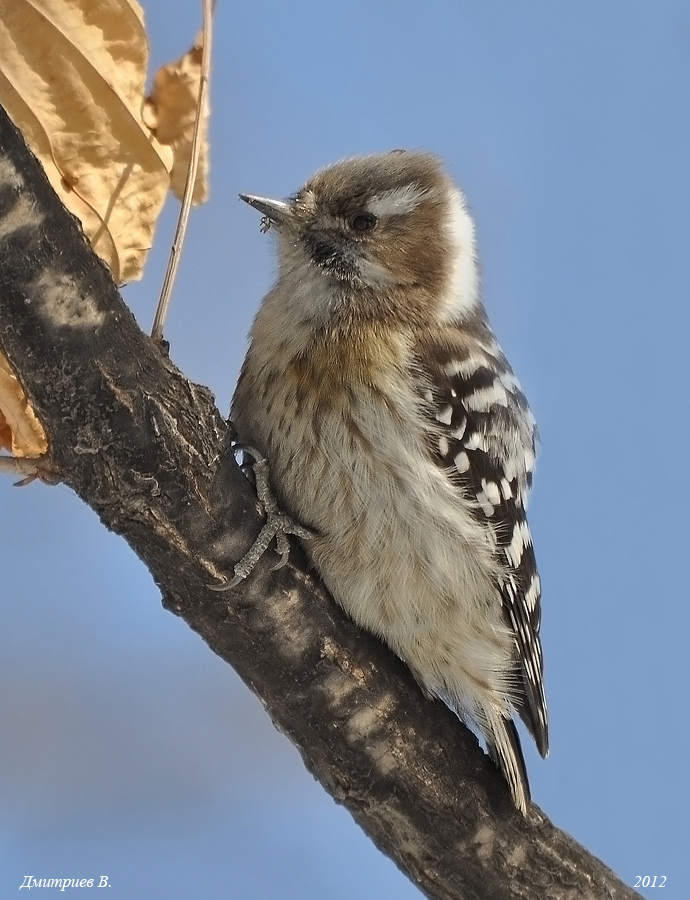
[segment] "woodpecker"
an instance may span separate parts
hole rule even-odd
[[[514,714],[519,714],[544,758],[548,752],[548,730],[539,629],[541,588],[526,513],[537,440],[535,422],[517,380],[490,327],[480,296],[474,225],[464,197],[436,156],[421,151],[397,151],[347,159],[317,172],[296,195],[285,201],[241,194],[278,236],[279,276],[256,315],[230,414],[241,440],[268,461],[268,484],[285,520],[291,518],[310,558],[334,598],[356,623],[378,636],[407,664],[426,694],[442,699],[463,720],[478,729],[507,782],[515,805],[525,815],[531,796]]]

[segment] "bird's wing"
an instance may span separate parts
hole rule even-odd
[[[526,502],[531,484],[537,440],[536,427],[525,398],[511,369],[488,327],[484,326],[483,340],[469,342],[460,329],[427,336],[418,356],[425,361],[423,374],[433,425],[430,429],[430,451],[438,465],[444,468],[463,493],[475,503],[475,516],[494,533],[496,545],[495,553],[502,572],[498,585],[506,620],[514,631],[519,679],[514,704],[544,757],[548,751],[548,727],[543,681],[543,656],[539,637],[541,588],[532,541],[526,517]]]

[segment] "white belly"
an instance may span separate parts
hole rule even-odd
[[[473,696],[488,689],[506,695],[505,673],[509,670],[514,641],[502,617],[500,597],[493,578],[492,534],[462,504],[459,489],[426,453],[424,430],[412,415],[400,420],[381,404],[370,403],[357,409],[322,411],[315,430],[312,415],[292,421],[290,446],[300,446],[299,455],[286,452],[286,442],[271,436],[268,452],[273,478],[288,509],[318,534],[304,546],[335,599],[357,623],[380,636],[408,665],[431,693],[440,695],[472,714],[476,707]]]

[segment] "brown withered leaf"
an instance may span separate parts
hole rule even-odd
[[[194,46],[176,62],[160,68],[156,74],[152,94],[147,98],[144,113],[144,120],[160,143],[172,147],[174,158],[171,174],[171,191],[182,200],[191,155],[193,134],[196,117],[201,69],[202,42],[199,37]],[[196,178],[192,198],[194,204],[204,203],[208,195],[208,130],[209,106],[207,102],[202,112],[200,154]]]
[[[47,438],[44,430],[29,404],[25,394],[10,365],[4,355],[0,352],[0,446],[10,450],[15,457],[37,458],[47,452]]]
[[[148,50],[141,6],[131,0],[0,0],[0,99],[44,166],[53,186],[67,207],[79,217],[95,251],[106,261],[118,283],[139,279],[153,236],[156,220],[164,203],[174,159],[173,150],[158,141],[143,120],[144,96]]]

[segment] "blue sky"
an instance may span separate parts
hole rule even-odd
[[[526,746],[534,799],[550,817],[634,886],[638,875],[665,875],[667,900],[686,896],[688,880],[688,631],[686,464],[689,444],[690,6],[683,1],[585,0],[567,3],[501,0],[282,2],[220,3],[215,31],[211,200],[194,214],[166,332],[174,360],[191,379],[211,386],[223,411],[228,407],[253,314],[275,275],[271,237],[259,234],[258,215],[236,200],[239,191],[286,197],[318,167],[348,155],[409,146],[440,153],[467,196],[478,226],[485,304],[537,416],[542,442],[530,516],[544,587],[544,643],[553,750],[545,763]],[[421,896],[305,771],[295,750],[274,730],[258,701],[183,623],[162,609],[152,578],[119,537],[110,534],[67,488],[36,485],[19,490],[0,483],[0,553],[4,582],[0,655],[0,894],[16,890],[28,873],[38,877],[110,877],[112,900],[224,896],[245,900],[370,897],[405,900]],[[145,0],[154,65],[185,51],[198,26],[199,12],[192,0]],[[177,205],[168,205],[144,281],[124,292],[143,327],[150,328]]]

